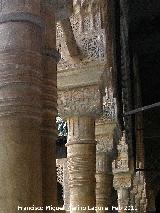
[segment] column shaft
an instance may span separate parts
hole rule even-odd
[[[41,133],[42,155],[42,183],[43,195],[42,193],[43,201],[43,205],[46,206],[53,205],[51,206],[56,206],[57,183],[56,178],[56,158],[55,147],[57,135],[56,128],[55,124],[56,124],[55,120],[57,115],[57,70],[56,63],[57,65],[56,41],[56,26],[55,21],[54,10],[52,1],[49,2],[44,0],[42,2],[42,9],[41,11],[43,19],[45,22],[45,30],[43,36],[44,36],[43,55],[43,72],[42,95],[42,124]]]
[[[41,27],[43,26],[40,15],[40,0],[28,1],[27,2],[14,0],[10,1],[9,0],[2,3],[0,13],[0,68],[0,133],[1,137],[0,146],[0,194],[0,212],[7,213],[17,213],[17,206],[32,206],[33,204],[37,206],[42,206],[42,198],[41,169],[41,141],[40,134],[41,112],[41,78],[42,74],[41,61],[41,54],[42,34]]]
[[[78,213],[84,212],[83,207],[86,208],[86,212],[94,212],[94,210],[90,211],[87,207],[95,207],[95,181],[96,159],[96,155],[95,132],[95,128],[94,119],[86,116],[87,117],[73,117],[68,119],[68,126],[69,130],[68,141],[67,153],[69,173],[70,195],[70,199],[71,213],[74,212]],[[77,207],[76,211],[73,211],[73,207]]]
[[[110,163],[106,155],[108,154],[104,152],[97,152],[96,155],[96,202],[97,212],[100,213],[109,212],[111,209],[112,199],[113,181],[113,176],[110,170],[112,164],[111,160]],[[108,207],[108,211],[107,209]]]

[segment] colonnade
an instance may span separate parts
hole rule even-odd
[[[76,212],[83,212],[83,207],[86,208],[86,212],[96,212],[90,209],[96,206],[96,198],[95,194],[96,182],[95,176],[96,170],[96,151],[95,128],[95,121],[98,115],[102,113],[103,84],[101,80],[101,76],[104,71],[104,66],[100,67],[98,71],[93,65],[88,67],[71,70],[67,70],[67,72],[58,72],[58,108],[61,115],[67,120],[68,128],[67,153],[69,179],[70,197],[70,201],[71,213],[76,211],[73,209],[77,207]],[[88,77],[92,74],[92,78]],[[72,81],[69,79],[75,79]]]

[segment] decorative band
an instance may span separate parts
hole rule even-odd
[[[16,22],[25,21],[30,22],[36,25],[41,28],[44,28],[45,26],[43,20],[39,17],[30,13],[22,12],[11,12],[13,13],[2,14],[4,13],[0,14],[0,23],[12,22]]]
[[[55,49],[53,48],[45,48],[44,50],[43,48],[42,54],[47,56],[51,57],[58,63],[61,57],[60,53]]]

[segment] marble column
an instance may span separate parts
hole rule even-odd
[[[0,2],[0,75],[0,133],[1,137],[0,146],[0,212],[7,213],[18,213],[18,206],[22,207],[35,205],[36,206],[42,206],[42,184],[41,151],[41,138],[40,134],[41,118],[41,89],[42,69],[41,64],[42,33],[43,23],[40,12],[40,0],[28,1],[7,0]]]
[[[96,204],[97,210],[96,212],[100,213],[111,212],[112,198],[113,182],[113,178],[112,171],[109,171],[108,164],[109,159],[106,152],[97,152],[96,155]],[[111,165],[111,160],[110,163]]]
[[[90,208],[96,206],[95,190],[96,186],[95,174],[96,170],[96,153],[95,130],[95,120],[97,116],[101,115],[102,111],[102,107],[103,93],[101,82],[101,76],[103,73],[103,69],[97,69],[89,66],[87,67],[73,70],[73,69],[65,71],[58,73],[58,108],[61,116],[66,118],[68,126],[67,156],[68,160],[69,185],[70,191],[70,207],[77,207],[77,210],[71,209],[71,213],[73,212],[80,213],[84,211],[83,207],[86,208],[85,212],[94,212],[94,210],[88,210],[88,205]],[[92,75],[92,78],[89,76]]]
[[[112,164],[114,153],[114,141],[113,139],[116,126],[115,120],[114,122],[110,120],[105,117],[102,118],[96,121],[96,127],[95,131],[97,144],[96,149],[96,202],[97,212],[100,213],[108,212],[112,212],[111,207],[113,201],[112,200],[113,183]]]
[[[67,151],[68,165],[69,173],[70,195],[70,200],[71,212],[74,212],[73,208],[76,207],[77,209],[75,213],[82,212],[84,207],[85,212],[95,212],[88,210],[88,205],[90,208],[95,207],[95,178],[96,152],[95,133],[95,129],[94,118],[87,116],[75,116],[69,118],[67,122],[68,124],[69,133],[67,145]]]
[[[59,54],[56,50],[56,26],[54,12],[55,6],[54,1],[50,1],[42,0],[41,3],[42,8],[41,13],[43,19],[45,23],[45,29],[43,35],[44,40],[42,53],[43,53],[42,67],[43,69],[42,93],[42,121],[41,134],[42,156],[42,186],[43,192],[42,196],[43,200],[43,205],[46,206],[53,205],[51,206],[56,206],[57,182],[56,179],[56,158],[55,147],[57,136],[56,128],[55,124],[57,123],[55,121],[57,114],[57,63],[59,58]]]

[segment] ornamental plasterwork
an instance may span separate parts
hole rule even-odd
[[[123,133],[123,135],[118,145],[117,144],[118,155],[117,159],[113,161],[112,166],[113,172],[116,173],[126,172],[129,171],[128,153],[128,145],[126,144],[125,133]]]
[[[80,67],[92,62],[95,61],[100,63],[105,61],[105,51],[106,47],[105,40],[105,31],[103,28],[102,30],[100,6],[97,0],[96,8],[94,4],[94,10],[92,10],[92,7],[93,1],[89,0],[91,1],[77,1],[73,3],[74,6],[73,11],[74,11],[72,15],[71,15],[69,19],[71,24],[73,33],[80,53],[80,60],[78,61],[72,58],[69,53],[64,36],[63,35],[63,30],[61,26],[61,22],[57,23],[57,48],[59,51],[61,55],[61,59],[59,62],[58,66],[58,70],[62,70],[71,68]]]
[[[117,114],[116,105],[116,100],[113,96],[113,89],[110,87],[106,87],[105,92],[106,95],[104,96],[103,103],[103,110],[104,118],[105,116],[108,120],[115,121],[116,119],[116,112]]]

